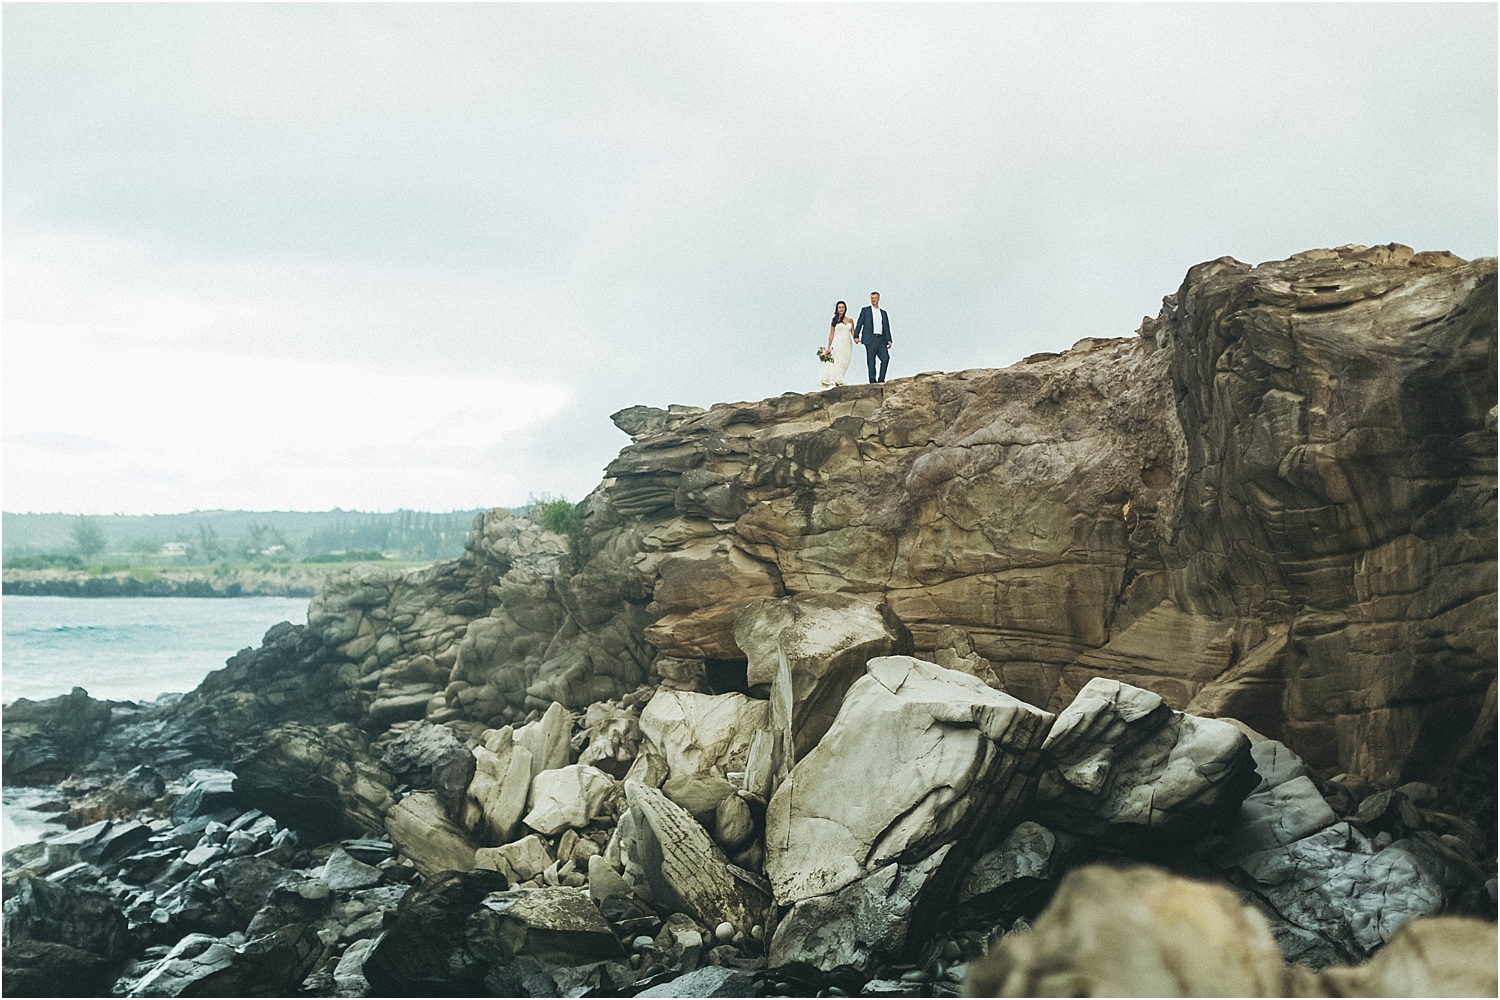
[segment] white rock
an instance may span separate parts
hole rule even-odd
[[[527,827],[549,836],[569,827],[583,827],[606,812],[606,801],[616,781],[603,771],[588,765],[569,765],[564,767],[540,772],[533,778],[529,811],[523,820]]]
[[[1047,825],[1088,836],[1125,840],[1153,840],[1164,836],[1197,837],[1227,824],[1237,815],[1241,801],[1260,782],[1248,738],[1229,722],[1173,712],[1153,693],[1116,681],[1098,677],[1090,680],[1058,718],[1042,749],[1051,764],[1038,783],[1038,819]]]
[[[467,871],[473,868],[476,846],[462,829],[453,823],[434,794],[429,792],[417,792],[406,795],[388,811],[385,820],[387,831],[400,852],[413,861],[421,872],[429,877],[443,870]]]
[[[776,729],[791,734],[794,759],[799,759],[817,743],[830,726],[849,687],[864,674],[867,662],[874,657],[912,653],[912,635],[885,604],[844,594],[813,593],[784,598],[762,599],[748,604],[734,624],[736,641],[746,654],[748,684],[773,686],[772,700]],[[775,689],[778,684],[784,689],[779,696]]]
[[[473,808],[465,812],[468,826],[482,842],[492,845],[505,843],[512,838],[529,799],[533,759],[530,751],[524,746],[514,743],[510,726],[486,732],[486,746],[475,747],[476,770],[467,792],[468,801]]]
[[[555,861],[546,844],[539,836],[532,834],[516,842],[493,848],[481,848],[475,853],[474,867],[500,871],[505,874],[512,884],[529,880],[542,873]]]
[[[750,745],[756,731],[767,727],[770,703],[749,698],[743,694],[707,695],[694,692],[659,690],[640,716],[640,728],[654,750],[665,757],[672,777],[709,772],[715,765],[723,771],[744,771]]]
[[[367,996],[369,989],[369,984],[363,972],[364,963],[379,942],[379,936],[356,941],[347,948],[335,967],[333,977],[337,993],[341,996],[356,997]]]
[[[630,839],[620,847],[630,860],[626,871],[639,872],[646,882],[657,907],[690,915],[708,928],[726,922],[736,926],[749,926],[763,922],[769,901],[760,890],[734,877],[721,850],[688,812],[666,797],[660,790],[629,780],[624,787],[632,822],[621,821],[622,838]]]
[[[554,701],[540,719],[515,731],[514,742],[530,751],[532,757],[531,766],[531,775],[533,779],[541,772],[567,766],[569,762],[569,743],[572,727],[572,717],[563,705]]]
[[[1241,804],[1238,817],[1227,833],[1227,844],[1214,858],[1221,864],[1232,863],[1250,854],[1290,844],[1335,823],[1337,817],[1310,778],[1300,757],[1280,742],[1247,733],[1252,742],[1251,751],[1261,783]]]
[[[779,904],[787,904],[836,891],[901,856],[920,855],[983,826],[1002,825],[1031,786],[1017,766],[1040,746],[1053,717],[969,676],[903,655],[871,659],[867,674],[849,689],[838,717],[821,742],[798,763],[772,799],[767,814],[765,867]]]

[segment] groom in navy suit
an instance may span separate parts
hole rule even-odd
[[[873,291],[870,295],[871,305],[862,309],[854,329],[854,341],[864,344],[867,354],[867,364],[870,383],[885,382],[889,359],[888,349],[893,344],[888,316],[884,310],[879,308],[880,293]],[[880,363],[877,377],[877,358]]]

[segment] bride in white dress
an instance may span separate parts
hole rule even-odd
[[[826,388],[845,385],[845,377],[852,353],[852,338],[853,322],[847,315],[847,306],[842,300],[836,304],[835,312],[831,325],[826,349],[833,357],[820,365],[820,385]]]

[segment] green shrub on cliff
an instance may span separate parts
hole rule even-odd
[[[579,526],[575,506],[563,497],[553,498],[545,494],[542,498],[535,498],[532,502],[532,516],[545,530],[561,535],[572,536],[577,533]]]

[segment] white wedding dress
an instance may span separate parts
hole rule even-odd
[[[852,354],[852,322],[846,321],[839,325],[833,337],[832,348],[833,360],[820,363],[820,385],[826,388],[845,384],[845,378]]]

